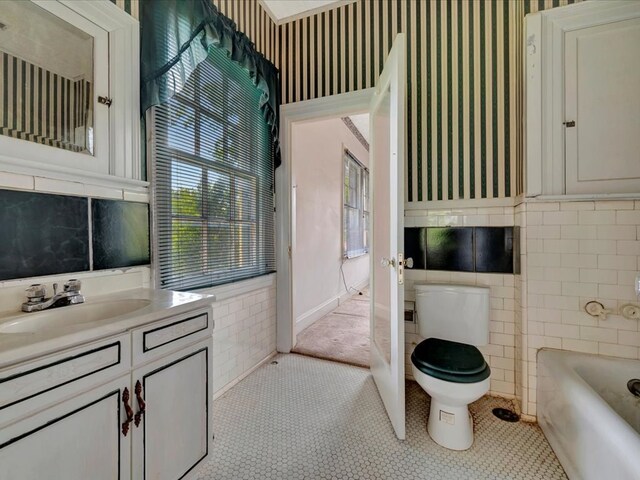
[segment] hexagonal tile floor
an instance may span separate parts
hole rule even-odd
[[[196,478],[201,480],[228,479],[328,479],[391,479],[395,480],[424,479],[566,479],[563,470],[539,428],[532,424],[503,422],[492,416],[491,409],[498,406],[511,407],[507,400],[485,397],[470,406],[475,420],[475,441],[470,450],[459,452],[448,450],[434,443],[426,431],[429,398],[415,382],[407,382],[407,439],[403,442],[396,439],[369,370],[292,354],[275,356],[276,363],[263,366],[214,402],[215,437],[212,460],[197,473]]]

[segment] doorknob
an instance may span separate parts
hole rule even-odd
[[[411,257],[404,259],[404,267],[407,268],[412,269],[414,266],[414,262],[412,258]]]
[[[395,260],[394,258],[388,259],[390,258],[383,257],[380,263],[382,267],[387,267],[392,266],[390,267],[395,267]]]

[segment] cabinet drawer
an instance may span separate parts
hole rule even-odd
[[[71,349],[5,369],[0,371],[0,425],[7,421],[82,391],[128,371],[130,367],[130,337],[125,334],[113,338]]]
[[[213,328],[212,316],[209,310],[200,310],[159,321],[133,331],[133,364],[136,365],[156,358],[165,354],[206,338],[211,337]]]

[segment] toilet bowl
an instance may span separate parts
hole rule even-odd
[[[475,346],[488,343],[488,311],[489,289],[484,287],[457,285],[431,285],[416,285],[416,305],[419,334],[425,338],[414,350],[411,357],[413,377],[431,398],[430,412],[427,424],[428,433],[436,443],[453,450],[467,450],[473,443],[473,421],[468,409],[468,404],[474,402],[488,392],[490,384],[490,369],[481,353]]]

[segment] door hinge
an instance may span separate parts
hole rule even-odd
[[[102,96],[98,96],[98,103],[105,105],[108,107],[110,107],[112,103],[112,99],[108,97]]]
[[[575,127],[576,123],[576,122],[572,120],[573,121],[569,121],[563,122],[563,125],[568,128],[573,127]]]

